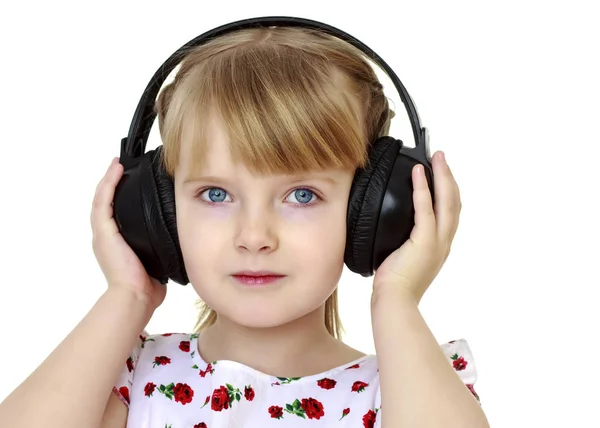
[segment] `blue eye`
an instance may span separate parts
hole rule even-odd
[[[208,202],[217,203],[223,202],[227,196],[227,192],[224,190],[220,188],[213,187],[200,192],[199,196],[203,199],[207,200],[206,199],[206,198],[202,196],[207,193],[208,193]]]
[[[293,195],[302,205],[306,205],[310,203],[315,195],[311,190],[303,188],[299,189],[297,189],[289,195],[291,196]]]
[[[210,198],[212,202],[222,202],[225,198],[226,192],[222,189],[214,188],[209,190],[209,198]],[[213,200],[213,198],[215,199],[217,200]]]

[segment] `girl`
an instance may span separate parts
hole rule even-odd
[[[343,268],[348,198],[355,170],[366,164],[370,141],[387,134],[392,114],[376,75],[360,51],[340,39],[312,30],[280,27],[243,30],[223,35],[195,49],[185,57],[174,81],[163,89],[155,103],[163,145],[162,165],[173,179],[179,240],[189,280],[204,303],[195,333],[148,335],[142,330],[166,295],[166,287],[148,276],[139,260],[120,235],[112,214],[112,199],[124,169],[115,159],[98,186],[91,215],[95,254],[109,285],[92,310],[60,345],[0,406],[0,427],[262,427],[322,426],[359,427],[488,427],[473,387],[475,372],[469,348],[464,340],[438,345],[417,309],[421,298],[443,265],[458,225],[460,205],[459,191],[442,153],[433,155],[436,201],[434,208],[421,167],[413,169],[415,224],[410,240],[388,257],[375,273],[371,303],[376,355],[366,355],[341,342],[336,289]]]

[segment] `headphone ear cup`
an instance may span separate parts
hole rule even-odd
[[[346,264],[350,270],[363,276],[373,276],[373,257],[378,224],[384,198],[391,173],[403,143],[387,135],[375,141],[369,151],[369,157],[368,164],[362,169],[358,169],[355,175],[349,197],[347,221],[347,234],[344,259]]]
[[[167,173],[161,158],[162,154],[162,146],[160,146],[154,152],[150,162],[152,176],[155,187],[149,192],[155,192],[158,202],[157,219],[149,224],[157,224],[156,228],[150,230],[151,238],[162,262],[161,264],[166,267],[164,275],[176,282],[182,285],[189,283],[178,238],[176,215],[176,210],[174,188],[174,184],[171,178]]]
[[[160,158],[161,148],[143,154],[135,165],[125,171],[115,191],[113,206],[114,217],[120,232],[127,243],[138,257],[150,276],[166,283],[169,278],[183,285],[189,282],[185,271],[177,234],[173,183],[162,167]]]

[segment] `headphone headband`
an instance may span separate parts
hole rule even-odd
[[[393,83],[408,113],[416,146],[424,145],[423,149],[428,150],[428,132],[426,128],[422,128],[417,110],[410,96],[396,74],[378,54],[356,38],[345,32],[327,24],[312,20],[296,17],[273,16],[245,19],[229,23],[210,30],[191,40],[176,51],[162,64],[151,79],[143,93],[134,114],[127,137],[121,140],[121,147],[120,160],[126,169],[136,163],[138,158],[144,154],[148,137],[156,116],[154,109],[154,104],[159,91],[167,77],[186,55],[189,49],[199,46],[221,35],[242,29],[273,26],[300,27],[318,30],[335,36],[351,44],[360,50],[386,72]]]

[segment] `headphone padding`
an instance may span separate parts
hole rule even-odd
[[[173,182],[164,169],[161,158],[162,146],[154,150],[145,153],[139,166],[144,172],[141,185],[142,196],[144,203],[144,214],[148,227],[148,233],[151,243],[160,265],[161,279],[169,278],[178,283],[184,285],[189,282],[185,270],[177,233],[175,204],[174,187]]]
[[[402,141],[386,136],[375,141],[369,151],[369,161],[365,168],[356,171],[349,198],[347,222],[347,234],[344,259],[346,264],[351,271],[366,276],[372,275],[373,269],[373,252],[380,212],[390,176],[399,152],[402,146]]]

